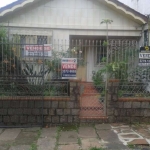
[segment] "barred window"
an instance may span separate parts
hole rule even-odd
[[[96,65],[100,65],[104,63],[106,63],[107,53],[107,47],[108,46],[104,45],[104,41],[101,41],[101,40],[97,42],[95,46],[95,61]]]
[[[148,30],[144,30],[144,46],[148,46],[149,44],[148,43],[149,37]]]
[[[47,44],[47,36],[37,36],[37,44],[41,45],[46,44]]]

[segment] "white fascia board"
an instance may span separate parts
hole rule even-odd
[[[128,11],[122,7],[119,6],[112,2],[108,0],[105,0],[106,3],[112,5],[118,9],[122,11],[126,14],[132,16],[134,19],[138,20],[144,24],[148,23],[140,17],[139,17],[135,15],[131,12]]]
[[[0,13],[0,17],[5,15],[5,14],[13,11],[17,9],[18,8],[20,8],[26,5],[26,4],[34,2],[36,0],[27,0],[22,3],[17,5],[16,5],[9,9],[7,9]]]

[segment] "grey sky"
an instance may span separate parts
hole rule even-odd
[[[13,2],[17,0],[0,0],[0,7],[4,7],[4,6]]]
[[[17,0],[0,0],[0,7],[4,7],[4,6],[13,2]],[[120,0],[122,1],[124,0]]]

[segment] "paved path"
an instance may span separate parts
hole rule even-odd
[[[123,149],[130,150],[128,149],[148,150],[150,149],[149,145],[150,141],[150,125],[133,125],[131,126],[123,124],[97,124],[94,126],[82,126],[75,128],[71,128],[67,130],[63,128],[58,127],[44,128],[43,129],[39,128],[16,129],[0,129],[0,150],[89,150],[94,147],[100,148],[106,150],[104,149],[119,150]]]

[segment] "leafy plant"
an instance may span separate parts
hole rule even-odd
[[[92,78],[95,86],[101,86],[102,85],[104,81],[103,80],[103,72],[100,70],[98,71],[94,74]]]
[[[109,74],[109,78],[121,79],[122,80],[127,79],[128,75],[128,66],[126,62],[122,61],[123,62],[115,62],[109,63],[109,64],[105,66],[108,73]]]
[[[106,62],[107,60],[106,56],[105,58],[104,56],[101,60],[102,62]]]
[[[56,93],[60,92],[54,87],[49,89],[48,89],[44,91],[44,96],[57,96],[58,94]]]
[[[118,96],[121,97],[122,97],[124,92],[121,90],[118,91]]]
[[[39,64],[32,63],[28,63],[25,61],[23,61],[23,63],[22,70],[24,75],[26,76],[30,76],[31,77],[27,77],[27,80],[29,84],[36,85],[42,85],[43,83],[43,78],[42,78],[44,75],[44,80],[46,80],[48,75],[49,74],[51,70],[47,65]]]
[[[103,44],[104,47],[107,47],[108,46],[108,42],[106,41],[104,41]]]

